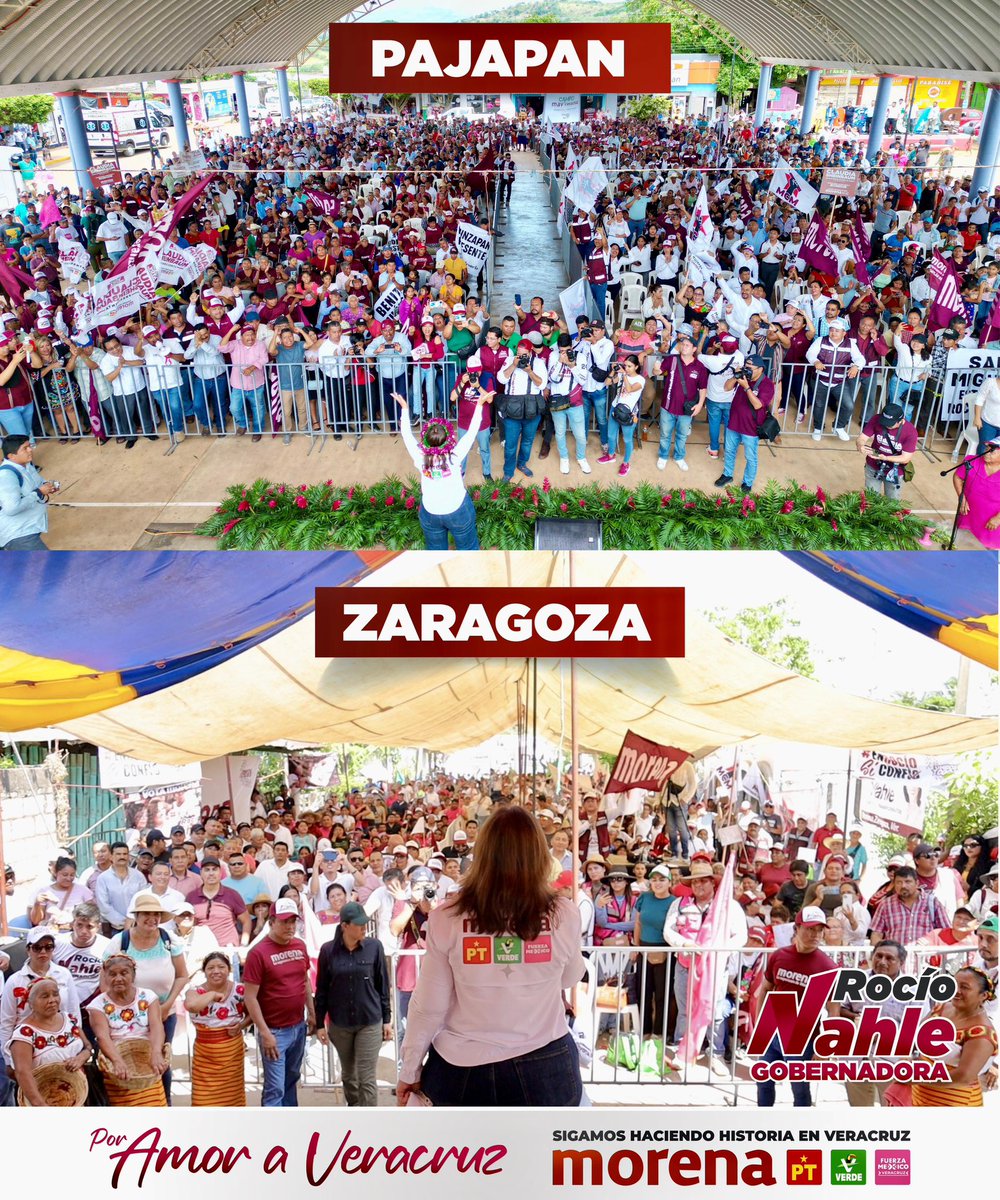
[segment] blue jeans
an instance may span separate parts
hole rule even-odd
[[[421,1089],[436,1106],[515,1107],[545,1107],[578,1106],[582,1095],[582,1085],[579,1057],[572,1034],[567,1034],[528,1054],[472,1067],[461,1067],[448,1063],[432,1046],[421,1074]]]
[[[591,427],[593,418],[596,413],[596,420],[599,433],[599,438],[602,448],[608,444],[607,388],[602,388],[595,391],[584,391],[583,395],[584,403],[584,421],[587,432]]]
[[[730,409],[730,403],[707,400],[706,405],[709,431],[710,449],[718,451],[720,447],[720,432],[727,428]]]
[[[676,415],[669,412],[666,408],[662,408],[660,414],[660,438],[658,454],[658,458],[662,460],[669,460],[672,437],[674,441],[674,456],[677,461],[684,461],[686,453],[686,443],[690,434],[693,420],[693,416]]]
[[[19,435],[31,438],[32,434],[34,407],[33,401],[28,404],[6,410],[0,410],[0,425],[7,435]]]
[[[13,538],[7,542],[0,550],[7,551],[45,551],[49,549],[45,544],[40,533],[36,533]]]
[[[177,1015],[174,1011],[163,1021],[164,1042],[167,1047],[171,1045],[177,1025]],[[162,1079],[167,1105],[171,1104],[172,1071],[169,1067],[163,1075]]]
[[[504,477],[509,480],[513,477],[515,469],[528,465],[533,443],[540,421],[540,415],[526,420],[516,420],[509,417],[504,418]]]
[[[482,463],[482,469],[484,476],[491,476],[491,451],[490,447],[491,429],[481,429],[477,433],[476,440]],[[466,435],[467,430],[459,428],[458,433],[459,440]],[[468,461],[467,458],[462,465],[462,472],[464,476]]]
[[[617,453],[618,440],[620,434],[624,444],[624,462],[629,463],[633,451],[634,441],[635,424],[624,426],[619,425],[613,416],[609,415],[608,422],[608,441],[609,453],[613,455]]]
[[[231,388],[230,409],[235,425],[244,429],[251,427],[254,434],[261,434],[266,422],[266,411],[263,386],[255,389]]]
[[[744,486],[751,487],[755,480],[758,464],[759,439],[754,435],[742,434],[728,428],[725,433],[725,452],[723,474],[733,479],[737,452],[742,443],[746,459],[742,482]]]
[[[194,416],[201,427],[206,429],[213,428],[220,433],[225,430],[230,403],[228,376],[224,373],[212,379],[204,379],[194,376],[192,382]]]
[[[557,447],[560,458],[569,458],[566,437],[567,426],[572,433],[575,443],[577,461],[586,460],[586,450],[587,432],[584,405],[577,405],[562,411],[552,411],[552,416]]]
[[[153,394],[160,408],[168,428],[172,432],[183,432],[185,427],[183,397],[183,390],[179,388],[154,389]]]
[[[427,369],[420,367],[415,367],[413,371],[410,404],[411,413],[414,419],[418,418],[421,413],[421,403],[422,395],[426,400],[426,408],[429,414],[434,414],[437,376],[435,368]]]
[[[595,311],[596,318],[600,320],[605,320],[606,303],[606,299],[608,287],[607,283],[589,283],[589,287]]]
[[[800,1056],[784,1055],[776,1036],[763,1055],[761,1060],[769,1063],[780,1062],[809,1061],[813,1058],[814,1047],[811,1041],[806,1048],[805,1053]],[[776,1098],[776,1086],[773,1081],[757,1082],[757,1107],[774,1107]],[[809,1082],[791,1082],[793,1105],[797,1107],[810,1107],[812,1102]]]
[[[306,1037],[306,1027],[304,1022],[295,1026],[270,1030],[277,1043],[279,1056],[275,1061],[262,1055],[264,1080],[261,1107],[298,1107],[297,1087],[305,1051]]]
[[[665,831],[668,837],[672,856],[687,859],[689,855],[689,829],[685,815],[680,805],[668,805],[664,808],[665,822]]]
[[[420,523],[424,533],[426,550],[447,550],[449,545],[449,533],[454,540],[456,550],[479,550],[475,508],[471,498],[466,492],[465,499],[457,510],[447,514],[431,514],[421,505],[419,511]]]
[[[981,452],[988,441],[1000,436],[1000,427],[991,424],[983,420],[981,428],[979,431],[979,437],[977,450]]]
[[[904,419],[910,421],[913,414],[915,400],[918,408],[923,394],[925,381],[909,382],[904,381],[894,376],[890,382],[887,399],[887,403],[901,403],[904,409]]]

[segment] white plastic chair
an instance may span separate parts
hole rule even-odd
[[[605,298],[605,320],[606,324],[609,329],[614,325],[614,304],[611,295],[607,294]]]
[[[592,1030],[592,1044],[596,1044],[598,1020],[600,1016],[606,1013],[616,1014],[615,1031],[616,1036],[621,1030],[623,1019],[627,1018],[630,1032],[641,1034],[639,1008],[637,1004],[622,1003],[621,1007],[601,1005],[597,1002],[597,985],[596,965],[593,956],[586,959],[586,973],[585,978],[578,987],[577,1022],[586,1021],[585,1028]]]
[[[643,281],[642,276],[636,272],[628,271],[622,271],[620,278],[620,282],[622,283],[623,289],[628,286],[643,286]]]
[[[642,304],[646,297],[646,289],[642,286],[630,285],[622,287],[621,318],[623,323],[629,319],[642,316]]]
[[[664,307],[668,309],[672,309],[676,302],[676,287],[664,285],[662,291],[664,303]]]

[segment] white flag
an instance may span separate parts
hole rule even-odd
[[[564,198],[588,212],[592,210],[597,198],[610,184],[602,160],[597,156],[590,156],[578,167],[564,191]]]
[[[567,184],[577,166],[578,161],[574,147],[568,144],[565,165]],[[565,227],[566,205],[565,187],[560,202],[557,217],[557,234],[561,237]]]
[[[79,281],[89,265],[90,257],[86,248],[77,241],[66,238],[58,240],[58,257],[60,269],[67,282],[75,285]]]
[[[706,188],[703,183],[695,206],[688,224],[689,248],[689,253],[694,254],[700,250],[710,248],[715,230],[710,214]]]
[[[814,188],[797,172],[791,169],[785,160],[779,158],[778,163],[772,175],[769,191],[779,202],[787,204],[801,212],[808,214],[814,210],[818,199],[818,191]]]
[[[577,316],[588,316],[587,284],[585,278],[580,278],[560,293],[559,298],[567,328],[575,329]]]

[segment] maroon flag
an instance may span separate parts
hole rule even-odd
[[[341,203],[339,198],[327,192],[315,189],[306,189],[305,194],[321,211],[324,215],[336,219],[340,213]]]
[[[871,287],[871,279],[867,267],[868,254],[870,250],[870,243],[868,243],[868,251],[865,250],[862,235],[867,240],[862,225],[859,232],[859,224],[856,220],[851,230],[851,239],[855,265],[855,274],[862,287]]]
[[[930,284],[935,290],[928,317],[928,328],[933,332],[949,326],[955,317],[966,317],[966,309],[961,297],[960,280],[952,262],[944,258],[935,250],[932,261],[927,273]]]
[[[466,184],[475,192],[489,192],[490,175],[493,171],[496,157],[492,144],[475,169],[466,175]]]
[[[996,297],[988,312],[986,321],[983,326],[979,338],[979,347],[983,348],[991,341],[1000,340],[1000,297]]]
[[[746,185],[745,179],[741,177],[740,184],[740,218],[745,224],[752,217],[754,204],[753,199]]]
[[[828,231],[818,212],[814,212],[802,243],[799,255],[809,266],[824,274],[838,276],[840,272],[839,263],[830,243]]]
[[[208,173],[179,198],[172,210],[157,222],[131,246],[108,273],[107,278],[119,275],[136,265],[141,255],[153,248],[157,250],[165,243],[182,218],[218,173],[213,171]]]
[[[852,241],[856,249],[858,249],[866,262],[870,260],[871,256],[871,243],[863,222],[859,213],[855,215],[852,230]]]
[[[30,290],[34,288],[34,281],[33,277],[19,268],[8,263],[0,256],[0,285],[14,303],[19,305],[23,303],[23,291],[26,289]]]
[[[635,734],[628,730],[605,788],[605,793],[624,792],[637,787],[659,792],[673,773],[690,755],[686,752],[670,746],[665,746]]]

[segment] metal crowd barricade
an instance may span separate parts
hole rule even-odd
[[[425,367],[408,358],[397,375],[381,375],[374,358],[346,357],[332,360],[332,368],[307,361],[302,367],[271,362],[263,368],[263,383],[254,389],[232,386],[232,367],[208,377],[192,364],[129,368],[128,390],[116,395],[111,391],[95,403],[83,395],[73,373],[59,366],[43,379],[32,371],[35,439],[70,441],[93,435],[94,409],[108,440],[166,439],[165,453],[170,454],[184,437],[308,437],[311,451],[331,440],[346,440],[356,449],[362,437],[396,435],[399,430],[399,409],[391,393],[397,391],[407,399],[412,424],[433,413],[457,421],[457,407],[449,398],[462,368],[458,361],[439,361]]]

